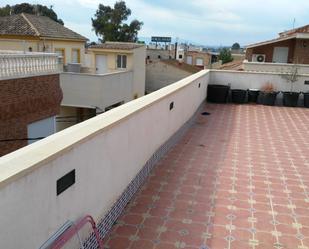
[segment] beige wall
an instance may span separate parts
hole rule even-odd
[[[131,71],[133,72],[133,79],[132,98],[140,97],[144,95],[145,93],[146,68],[145,64],[146,56],[146,48],[147,47],[143,46],[132,50],[115,50],[93,49],[89,49],[87,52],[87,63],[91,73],[95,73],[96,63],[96,55],[103,55],[107,56],[107,60],[108,72]],[[117,69],[117,55],[127,55],[127,69]]]
[[[65,49],[65,64],[73,62],[72,61],[72,49],[79,49],[80,51],[80,63],[83,65],[85,65],[85,43],[83,42],[78,42],[60,41],[55,41],[51,42],[51,52],[55,52],[55,49],[60,48]]]
[[[152,92],[171,84],[192,74],[192,73],[176,68],[175,66],[169,65],[163,62],[159,61],[156,62],[147,64],[146,67],[146,91],[148,92]]]
[[[133,71],[133,98],[140,97],[144,95],[145,93],[146,70],[146,47],[145,46],[138,48],[134,49],[133,58],[133,63],[132,67]]]
[[[29,47],[31,47],[33,52],[39,52],[39,41],[37,40],[24,40],[26,41],[21,40],[7,39],[1,39],[0,37],[0,50],[9,50],[20,51],[24,51],[24,50],[28,52],[29,51]]]
[[[211,70],[210,76],[210,80],[211,84],[220,84],[231,85],[231,89],[261,89],[264,84],[268,83],[272,83],[277,91],[290,91],[290,83],[283,77],[282,73],[258,72],[234,71]],[[304,82],[309,80],[309,75],[300,75],[298,79],[294,84],[293,90],[297,92],[305,92],[309,91],[309,85],[305,85]],[[280,93],[277,98],[280,99],[282,95]]]
[[[125,70],[133,70],[133,55],[132,51],[124,50],[118,50],[110,51],[102,50],[96,49],[98,50],[89,50],[87,51],[87,55],[89,58],[89,64],[90,70],[92,73],[96,73],[96,55],[103,55],[107,56],[107,59],[108,73],[122,70],[117,68],[117,55],[126,55],[127,57],[127,69]]]
[[[66,41],[54,40],[26,40],[8,39],[4,39],[0,38],[0,50],[6,50],[29,51],[29,47],[31,47],[33,52],[41,52],[43,51],[43,47],[45,44],[46,50],[44,51],[49,52],[55,52],[55,48],[60,48],[65,49],[65,60],[66,64],[72,62],[72,49],[79,49],[80,51],[80,59],[83,66],[85,63],[85,42]]]
[[[298,73],[301,74],[309,74],[309,65],[303,64],[299,64],[271,63],[266,63],[252,62],[244,61],[243,63],[245,72],[246,71],[261,72],[267,72],[284,73],[284,72],[288,73],[293,72],[294,68],[297,67]]]
[[[125,103],[133,99],[133,71],[126,71],[124,72],[116,72],[102,75],[70,73],[64,73],[60,74],[60,83],[63,93],[63,99],[61,105],[64,106],[87,107],[92,108],[96,107],[101,108],[98,110],[105,110],[105,108],[123,101]]]

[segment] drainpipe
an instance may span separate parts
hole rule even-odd
[[[175,58],[173,59],[177,60],[177,49],[178,43],[176,41],[175,46]]]

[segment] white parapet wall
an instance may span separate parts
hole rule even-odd
[[[60,83],[63,93],[63,99],[61,105],[65,106],[88,107],[90,108],[97,107],[101,110],[103,110],[107,107],[120,102],[127,102],[133,99],[134,95],[133,86],[133,71],[126,71],[122,72],[119,72],[103,74],[102,75],[96,74],[68,73],[60,73]]]
[[[260,89],[267,83],[272,83],[276,90],[277,91],[290,91],[291,84],[285,79],[284,74],[273,73],[269,72],[257,72],[235,71],[211,70],[210,79],[211,84],[217,84],[230,85],[232,89]],[[293,90],[297,92],[305,92],[309,91],[309,85],[305,84],[305,81],[309,81],[309,75],[299,75],[298,79],[293,85]]]
[[[10,51],[0,50],[0,79],[7,79],[19,77],[32,76],[45,74],[49,74],[60,73],[61,69],[62,64],[61,64],[57,54],[51,53],[26,52],[16,51]]]
[[[294,70],[295,66],[298,70],[298,74],[308,74],[309,76],[309,65],[303,64],[297,64],[277,63],[269,63],[251,62],[245,61],[244,60],[243,65],[245,71],[260,72],[264,72],[283,73],[288,73]]]
[[[155,151],[163,144],[183,125],[187,122],[206,98],[207,88],[210,78],[210,72],[205,70],[198,73],[141,98],[130,102],[110,111],[60,132],[5,156],[0,159],[0,248],[11,249],[21,248],[26,249],[37,248],[61,226],[68,220],[74,221],[87,214],[92,215],[97,221],[104,216],[131,181],[142,168]],[[75,168],[76,180],[75,184],[59,195],[56,194],[56,181]],[[170,105],[173,101],[175,107],[170,111]]]

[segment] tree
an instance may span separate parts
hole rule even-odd
[[[126,7],[125,1],[117,1],[114,5],[114,9],[109,6],[104,6],[103,4],[99,4],[98,10],[96,11],[95,18],[92,18],[92,25],[94,30],[97,35],[102,37],[101,41],[112,41],[133,42],[137,42],[137,35],[143,24],[143,23],[135,19],[130,24],[124,23],[128,18],[131,14],[131,10]]]
[[[220,52],[219,56],[219,60],[223,61],[222,62],[222,64],[223,64],[233,61],[233,58],[230,50],[226,48],[223,48]]]
[[[5,7],[0,7],[0,16],[6,16],[10,15],[11,7],[10,5],[6,5]]]
[[[0,8],[0,16],[6,16],[15,14],[26,13],[35,15],[46,16],[59,23],[63,25],[64,24],[62,20],[58,18],[57,14],[53,11],[53,6],[48,7],[43,5],[37,4],[21,3],[23,4],[18,4],[10,6],[11,5],[7,5],[4,7]]]
[[[240,44],[236,42],[236,44],[235,42],[232,46],[232,50],[239,50],[240,48]]]

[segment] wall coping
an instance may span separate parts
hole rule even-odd
[[[43,73],[45,72],[39,73],[35,73],[31,74],[23,75],[12,76],[0,77],[0,81],[6,80],[10,80],[26,78],[36,77],[45,76],[61,74],[61,73],[60,69],[57,73],[57,71],[55,72],[51,72]]]
[[[245,60],[244,62],[243,60],[243,64],[254,65],[262,65],[279,66],[287,66],[291,67],[292,66],[305,67],[309,67],[309,64],[301,64],[285,63],[278,63],[262,62],[250,62]]]
[[[71,75],[84,76],[88,76],[101,77],[113,75],[122,74],[133,72],[133,70],[120,70],[122,71],[118,71],[102,74],[87,73],[83,73],[67,72],[61,72],[61,74],[66,75]]]
[[[210,69],[210,72],[214,72],[227,73],[249,74],[257,74],[276,75],[278,76],[283,75],[287,75],[290,73],[282,72],[269,72],[253,71],[245,71],[229,70],[222,70],[214,69]],[[309,74],[299,74],[300,77],[309,77]]]
[[[15,181],[23,177],[49,162],[52,161],[68,152],[78,145],[87,141],[99,134],[109,129],[139,112],[176,92],[188,86],[194,81],[199,79],[209,73],[209,70],[203,70],[197,73],[143,97],[129,102],[119,107],[102,114],[50,136],[42,140],[24,147],[0,158],[0,189]]]

